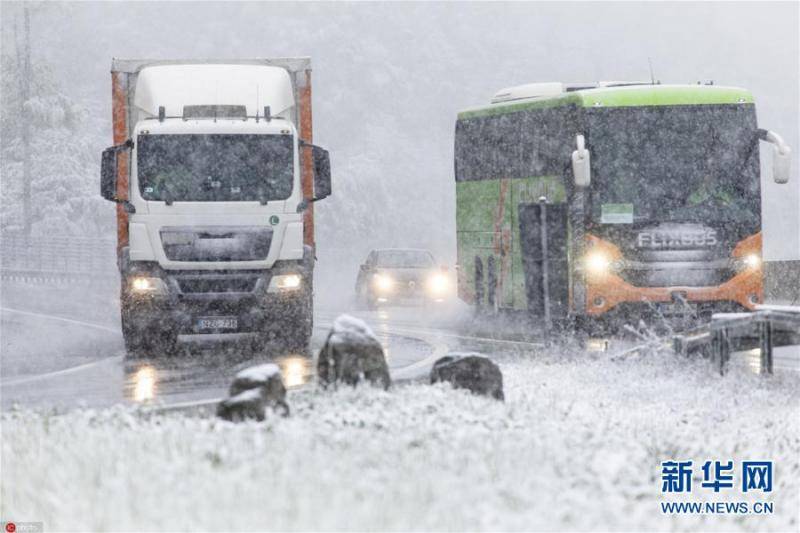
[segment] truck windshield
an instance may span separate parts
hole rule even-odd
[[[592,154],[592,183],[591,206],[593,218],[596,222],[605,222],[603,213],[626,214],[632,219],[627,222],[662,222],[677,221],[724,222],[755,227],[760,223],[759,165],[755,114],[753,105],[695,105],[607,108],[594,108],[587,110],[589,146]]]
[[[293,137],[288,135],[196,134],[139,135],[137,141],[137,161],[140,192],[145,200],[164,201],[259,201],[285,200],[291,195],[293,183]]]

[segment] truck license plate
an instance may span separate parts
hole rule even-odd
[[[214,330],[233,330],[238,329],[238,319],[235,317],[205,317],[198,319],[197,326],[198,329],[203,331]]]

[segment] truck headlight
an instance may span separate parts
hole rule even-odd
[[[434,274],[428,281],[428,289],[432,294],[437,295],[441,295],[447,291],[449,285],[448,280],[446,276],[442,274]]]
[[[375,288],[380,292],[384,293],[389,292],[393,289],[394,285],[394,280],[389,276],[385,274],[376,274],[373,278],[373,283]]]
[[[130,288],[132,293],[140,295],[148,294],[153,295],[157,294],[162,295],[168,293],[166,283],[161,278],[144,276],[135,276],[130,279]]]
[[[296,290],[300,288],[302,283],[302,277],[298,274],[283,274],[281,275],[276,275],[271,277],[267,292],[275,293],[273,292],[286,292]]]

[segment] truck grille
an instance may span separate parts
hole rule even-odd
[[[165,255],[169,260],[178,261],[227,262],[238,261],[254,261],[265,260],[269,254],[272,237],[272,229],[268,227],[252,226],[215,226],[211,227],[165,227],[160,230],[160,235]]]
[[[249,277],[204,277],[178,278],[177,282],[181,292],[194,294],[203,293],[247,293],[252,292],[255,288],[258,278],[256,275]]]

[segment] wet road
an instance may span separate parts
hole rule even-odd
[[[304,386],[314,379],[314,360],[306,356],[281,352],[277,346],[255,354],[249,347],[247,336],[182,337],[182,351],[175,356],[138,359],[126,358],[114,310],[99,312],[84,319],[69,315],[68,309],[44,310],[33,305],[24,310],[18,301],[13,308],[5,302],[0,311],[4,336],[0,404],[4,410],[16,404],[28,407],[66,408],[78,405],[101,407],[121,403],[157,403],[165,405],[180,405],[223,397],[233,376],[241,369],[264,362],[275,362],[281,367],[286,384],[291,388]],[[491,325],[472,323],[463,310],[399,308],[349,312],[367,321],[382,342],[394,381],[427,376],[434,361],[449,351],[477,351],[488,355],[522,351],[533,354],[545,347],[534,338],[504,335],[498,339]],[[323,309],[316,314],[311,353],[317,353],[338,312]],[[775,359],[775,371],[800,370],[800,349],[778,349]],[[732,362],[758,371],[759,352],[755,350],[739,354]],[[617,350],[631,341],[615,341]]]
[[[281,367],[285,382],[291,388],[302,386],[314,377],[314,359],[305,355],[281,352],[280,346],[268,346],[265,351],[257,353],[250,349],[248,335],[204,336],[182,336],[181,351],[175,355],[133,359],[125,357],[120,333],[117,328],[89,321],[7,307],[2,307],[3,329],[12,327],[19,331],[46,331],[50,328],[67,330],[68,343],[58,343],[65,350],[76,350],[69,344],[88,344],[97,356],[94,360],[43,372],[22,372],[17,376],[4,371],[0,386],[3,410],[16,404],[32,407],[64,408],[79,405],[98,407],[121,403],[159,402],[168,405],[214,399],[224,396],[233,376],[241,369],[264,362],[275,362]],[[401,321],[399,326],[392,323],[392,311],[356,313],[372,325],[383,346],[394,379],[407,379],[427,374],[433,362],[447,352],[449,346],[441,341],[443,331],[416,329]],[[321,312],[315,318],[315,328],[312,340],[312,353],[318,352],[337,313]]]

